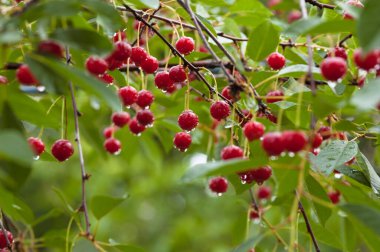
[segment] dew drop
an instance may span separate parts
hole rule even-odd
[[[276,156],[272,156],[271,155],[270,160],[274,161],[278,159]]]
[[[36,88],[39,92],[43,92],[47,89],[43,86],[37,86]]]
[[[39,160],[40,156],[38,155],[37,155],[32,158],[35,160]]]
[[[152,128],[153,127],[153,123],[151,124],[146,125],[146,128]]]
[[[343,177],[343,174],[339,174],[338,173],[334,174],[334,177],[337,179],[339,179]]]
[[[294,152],[290,152],[288,153],[289,157],[294,157],[295,155],[295,153]]]
[[[132,107],[129,105],[125,107],[128,109],[130,109]]]
[[[115,155],[115,156],[120,154],[121,153],[121,149],[120,149],[116,152],[112,154]]]
[[[241,185],[242,183],[243,185],[247,183],[246,181],[242,179],[241,181]]]
[[[219,197],[223,195],[222,193],[217,193],[217,197],[218,195]]]

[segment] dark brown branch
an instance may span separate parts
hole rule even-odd
[[[136,45],[138,40],[140,40],[142,35],[145,31],[146,30],[146,26],[144,23],[139,29],[139,34],[138,32],[139,38],[134,41],[131,45],[131,46],[135,46]],[[154,12],[150,15],[148,15],[147,20],[147,22],[149,22],[151,18],[151,16],[156,14],[161,8],[161,3],[158,8],[154,10]]]
[[[309,233],[316,251],[316,252],[320,252],[320,247],[319,249],[318,243],[316,239],[311,226],[309,220],[307,216],[304,208],[300,200],[298,202],[298,208],[302,215],[305,221],[306,226],[308,233]]]
[[[344,45],[343,44],[348,40],[353,37],[353,34],[350,34],[348,35],[341,40],[338,45],[340,46],[338,47],[343,47]]]
[[[86,172],[83,153],[80,137],[79,120],[79,114],[77,105],[74,93],[74,87],[72,82],[70,80],[69,84],[70,92],[74,114],[75,132],[75,140],[77,143],[79,155],[80,165],[81,171],[81,175],[82,185],[81,183],[82,199],[81,206],[78,210],[83,211],[85,218],[85,234],[83,234],[87,237],[90,237],[90,224],[87,204],[86,195],[86,182],[89,178],[89,176]],[[70,65],[70,54],[69,49],[66,45],[66,63]]]
[[[320,2],[316,0],[305,0],[305,2],[317,7],[321,9],[325,8],[330,9],[335,9],[336,7],[336,6],[328,4],[325,4]]]

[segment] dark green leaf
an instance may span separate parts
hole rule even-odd
[[[366,157],[360,152],[359,153],[357,156],[357,162],[359,166],[363,171],[368,181],[370,181],[371,186],[373,190],[376,194],[379,194],[380,190],[380,178],[379,176]]]
[[[271,53],[275,51],[279,41],[279,32],[277,28],[268,20],[267,20],[252,31],[249,37],[246,54],[255,61],[260,61],[264,59]]]
[[[364,173],[361,171],[351,168],[350,167],[345,165],[342,165],[335,168],[335,169],[341,173],[359,182],[360,183],[365,185],[371,187],[371,185],[369,181],[366,177]]]

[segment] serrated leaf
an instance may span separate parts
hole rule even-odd
[[[357,163],[359,166],[363,171],[366,177],[370,183],[373,190],[376,194],[379,194],[380,190],[380,178],[379,176],[366,157],[360,152],[359,153],[357,156]]]
[[[94,196],[91,201],[91,209],[95,217],[99,220],[123,202],[124,202],[127,197],[128,196],[126,196],[119,198],[107,196],[99,195],[98,196]]]
[[[255,61],[260,61],[264,59],[271,53],[275,51],[279,41],[279,32],[277,28],[268,20],[267,20],[252,31],[249,37],[248,42],[246,54]]]
[[[352,141],[346,142],[348,141],[342,141],[337,140],[330,142],[327,146],[323,148],[317,156],[309,152],[309,159],[311,163],[311,167],[314,171],[322,173],[328,175],[332,173],[335,168],[347,162],[352,159],[356,155],[358,151],[358,147],[356,142]]]

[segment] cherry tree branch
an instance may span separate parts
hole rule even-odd
[[[74,110],[75,133],[75,140],[77,143],[79,155],[81,171],[81,176],[82,182],[81,186],[82,192],[82,201],[80,209],[80,211],[83,211],[85,218],[85,236],[88,237],[90,236],[90,225],[86,196],[86,182],[89,178],[90,176],[86,172],[83,153],[80,137],[79,120],[79,114],[77,105],[74,93],[74,87],[72,82],[70,80],[69,84],[73,110]],[[69,49],[66,45],[66,62],[69,66],[71,57],[70,54]]]
[[[304,208],[300,200],[298,202],[298,208],[302,215],[304,219],[308,233],[309,233],[316,251],[316,252],[320,252],[320,247],[319,249],[318,243],[316,239],[311,226],[308,218]]]
[[[353,37],[353,34],[350,34],[346,36],[340,41],[338,45],[340,46],[338,47],[343,47],[343,45],[345,42]]]
[[[321,9],[325,8],[330,9],[335,9],[336,6],[328,4],[325,4],[320,2],[316,0],[305,0],[305,2],[317,7]]]

